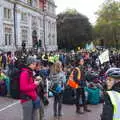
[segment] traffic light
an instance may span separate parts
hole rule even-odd
[[[39,47],[43,46],[42,45],[42,41],[40,39],[39,41]]]
[[[22,48],[25,49],[26,48],[26,44],[25,41],[22,41]]]

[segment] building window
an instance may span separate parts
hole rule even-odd
[[[27,0],[27,2],[31,7],[32,5],[32,0]]]
[[[48,31],[50,31],[50,21],[48,21]]]
[[[4,18],[7,19],[11,19],[11,15],[13,15],[11,13],[11,9],[5,8],[4,9]]]
[[[48,2],[48,10],[50,13],[50,4]]]
[[[40,34],[40,39],[43,40],[44,38],[43,39],[44,35],[44,33],[41,29]]]
[[[27,22],[27,13],[22,12],[21,15],[21,21]]]
[[[48,35],[49,45],[52,45],[51,36],[50,32]]]
[[[33,6],[36,7],[37,7],[37,0],[34,0],[33,2]]]
[[[53,42],[52,45],[55,45],[55,35],[53,33],[52,38]]]
[[[22,30],[21,33],[21,37],[23,42],[27,43],[28,35],[28,31],[26,30]]]
[[[12,39],[12,29],[10,28],[5,28],[5,45],[9,46],[9,45],[13,44],[11,43]]]
[[[40,28],[43,28],[43,19],[41,17],[40,22]]]
[[[55,11],[54,6],[52,6],[52,12],[54,15]]]

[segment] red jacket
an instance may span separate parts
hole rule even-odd
[[[28,95],[32,100],[36,100],[37,99],[37,95],[36,90],[35,90],[37,86],[34,84],[33,73],[33,71],[28,68],[22,68],[22,72],[20,76],[20,92],[26,94],[24,95]],[[21,103],[28,101],[26,100],[21,100]]]

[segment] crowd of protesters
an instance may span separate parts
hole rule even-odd
[[[10,52],[6,53],[2,53],[0,56],[0,96],[10,96],[11,94],[11,82],[12,78],[11,75],[14,69],[15,68],[19,66],[22,72],[21,71],[20,78],[20,96],[21,102],[23,109],[23,120],[42,120],[44,117],[44,105],[48,105],[49,101],[47,97],[51,92],[54,97],[53,112],[54,110],[54,117],[61,117],[62,115],[62,102],[67,104],[67,101],[69,105],[70,99],[75,105],[76,103],[76,113],[80,114],[84,114],[86,110],[86,112],[91,112],[91,110],[87,108],[87,103],[92,104],[97,104],[104,101],[103,95],[106,88],[105,79],[105,73],[109,68],[114,67],[120,68],[120,56],[119,52],[110,51],[110,61],[105,63],[101,65],[98,57],[101,53],[101,51],[89,52],[85,50],[80,50],[82,51],[74,52],[69,52],[69,53],[61,51],[51,52],[33,53],[35,52],[22,53],[18,52],[14,53],[14,54]],[[79,89],[79,87],[75,90],[69,87],[68,84],[68,80],[71,74],[71,73],[75,67],[80,67],[80,69],[82,73],[82,78],[80,82],[79,81],[77,77],[78,72],[77,70],[73,72],[74,78],[74,80],[81,86]],[[68,90],[73,92],[72,98],[66,97],[65,92]],[[48,80],[50,83],[50,85],[48,85]],[[92,92],[96,92],[93,95]],[[72,94],[72,93],[67,92],[69,93],[67,94]],[[57,87],[55,86],[58,85]],[[73,102],[76,101],[75,103]]]

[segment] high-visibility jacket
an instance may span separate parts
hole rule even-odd
[[[48,61],[52,63],[54,63],[54,57],[53,56],[49,56]]]
[[[115,91],[107,91],[108,94],[112,103],[114,109],[113,120],[120,120],[120,93]]]
[[[57,61],[59,61],[59,55],[55,55],[54,58],[55,63]]]
[[[78,71],[77,79],[80,80],[81,78],[81,72],[79,68],[77,66],[71,73],[67,82],[67,86],[68,85],[73,88],[78,88],[79,87],[78,83],[74,80],[74,74],[73,74],[75,69],[76,70]]]
[[[42,60],[47,61],[48,59],[49,58],[45,58],[45,54],[43,55],[42,56]],[[48,56],[47,55],[47,57],[48,57]]]

